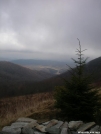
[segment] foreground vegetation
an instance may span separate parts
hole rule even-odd
[[[31,95],[21,96],[17,97],[5,98],[0,100],[0,130],[3,126],[8,125],[12,122],[16,120],[17,118],[22,117],[32,117],[36,119],[41,119],[38,121],[46,120],[51,118],[55,116],[56,116],[57,110],[58,109],[54,109],[54,106],[53,93],[51,92],[47,93],[42,93]]]
[[[54,107],[55,100],[53,98],[53,94],[52,92],[49,92],[45,93],[41,93],[32,95],[20,96],[18,97],[4,98],[0,100],[0,130],[1,130],[3,126],[8,125],[12,122],[19,118],[20,117],[28,117],[36,119],[40,122],[46,121],[50,119],[55,118],[59,119],[60,117],[60,115],[61,111],[55,108]],[[101,92],[100,93],[101,95]]]
[[[55,91],[55,93],[56,107],[61,109],[61,110],[64,115],[69,121],[72,120],[79,120],[88,121],[92,121],[96,119],[101,117],[100,115],[101,113],[101,97],[98,92],[100,91],[95,87],[92,85],[92,80],[91,80],[93,73],[91,76],[91,74],[89,75],[85,73],[86,63],[87,58],[84,58],[83,55],[83,51],[84,51],[87,49],[83,50],[81,49],[80,40],[79,42],[79,47],[76,51],[77,59],[78,60],[72,59],[73,60],[75,64],[75,68],[70,68],[71,77],[68,79],[63,80],[65,81],[65,82],[64,86],[60,87],[58,86]],[[94,89],[95,88],[95,91]]]

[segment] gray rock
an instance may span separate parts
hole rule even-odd
[[[67,129],[69,128],[62,128],[61,133],[59,134],[67,134]]]
[[[21,128],[14,128],[10,126],[6,126],[1,130],[4,132],[8,132],[16,134],[20,134],[21,132]]]
[[[63,121],[57,121],[59,122],[55,125],[54,126],[54,127],[59,128],[60,128],[61,125],[62,127]]]
[[[29,128],[25,127],[27,128],[22,128],[22,133],[25,134],[34,134],[34,130],[30,128]]]
[[[42,132],[46,132],[46,129],[45,131],[46,127],[47,126],[41,125],[38,124],[36,127],[36,129]]]
[[[21,128],[26,126],[30,123],[24,122],[14,122],[16,123],[12,123],[11,126],[14,128]]]
[[[101,125],[99,128],[99,132],[101,133]]]
[[[76,131],[80,131],[78,132],[83,131],[87,131],[85,130],[89,129],[95,125],[95,122],[90,122],[85,124],[84,124]]]
[[[60,128],[57,128],[53,126],[54,127],[47,128],[45,129],[48,133],[53,134],[60,134],[61,130]]]
[[[15,133],[7,132],[0,131],[0,134],[13,134]]]
[[[99,131],[99,126],[97,125],[91,129],[90,128],[90,132],[91,132]]]
[[[54,119],[50,121],[46,126],[48,128],[53,126],[57,124],[58,122],[58,120]]]
[[[34,131],[34,134],[46,134],[41,132],[35,131]]]
[[[78,132],[76,131],[71,131],[71,134],[78,134]]]
[[[72,133],[69,128],[67,131],[67,134],[72,134]]]
[[[32,121],[32,122],[25,126],[26,127],[33,128],[39,124],[35,121]]]
[[[48,121],[43,123],[41,124],[43,125],[48,125],[50,121]]]
[[[68,122],[64,122],[62,126],[59,128],[68,128]]]
[[[17,122],[25,122],[29,123],[36,120],[33,120],[35,119],[21,117],[21,118],[18,119]]]
[[[83,123],[83,121],[70,121],[68,125],[69,128],[72,129],[78,129]]]

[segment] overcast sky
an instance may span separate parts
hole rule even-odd
[[[42,59],[67,60],[75,56],[75,51],[79,44],[77,38],[79,38],[81,43],[82,49],[88,49],[85,53],[85,55],[90,57],[90,59],[95,58],[101,56],[101,0],[0,0],[0,56],[1,58],[16,59],[25,59],[23,58],[32,59]]]

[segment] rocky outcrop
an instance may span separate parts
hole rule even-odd
[[[95,124],[97,123],[93,122],[85,123],[82,121],[73,121],[67,122],[59,121],[55,119],[51,120],[50,121],[39,124],[37,121],[37,120],[21,117],[23,118],[19,118],[16,122],[13,123],[9,126],[5,126],[0,133],[1,134],[83,134],[87,133],[92,134],[90,133],[95,134],[100,134],[101,132],[101,126]]]

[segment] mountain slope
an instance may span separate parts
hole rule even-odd
[[[0,82],[2,78],[2,82],[0,84],[0,97],[11,96],[23,95],[36,93],[39,92],[44,92],[51,91],[55,89],[55,86],[59,86],[64,85],[64,81],[63,78],[67,78],[68,79],[70,78],[70,74],[69,71],[67,71],[64,73],[60,75],[55,76],[51,78],[45,79],[41,81],[33,81],[35,82],[31,81],[37,79],[39,80],[39,75],[40,77],[39,73],[33,72],[33,71],[28,69],[26,72],[26,68],[20,72],[17,70],[19,70],[19,66],[17,66],[16,70],[20,73],[18,76],[14,75],[14,71],[10,62],[9,64],[7,63],[4,65],[6,66],[5,69],[7,74],[6,76],[4,71],[3,73],[4,66],[3,63],[1,64],[0,65],[0,70],[2,70],[0,74]],[[93,73],[92,78],[92,82],[100,82],[101,84],[101,57],[100,57],[93,60],[88,63],[87,62],[85,73],[89,73],[89,74]],[[9,76],[7,80],[6,80],[5,76],[7,77],[8,75],[9,73]],[[7,72],[8,68],[9,68],[10,73]],[[11,77],[10,78],[10,74],[12,76],[13,75],[13,78]],[[15,76],[19,78],[14,79]],[[8,79],[10,79],[10,82],[8,82]],[[10,72],[12,72],[13,70],[13,74]],[[1,74],[2,72],[2,76],[1,78]],[[23,68],[22,66],[20,69]],[[16,65],[14,64],[13,64],[14,66]],[[37,74],[39,74],[38,75],[34,75]],[[13,80],[15,79],[15,81]]]
[[[86,66],[86,72],[93,75],[92,76],[93,81],[98,82],[96,81],[101,81],[101,57],[97,57],[99,58],[94,59],[89,62],[88,63]]]
[[[38,81],[52,77],[52,75],[48,73],[41,71],[31,70],[27,68],[21,67],[23,66],[16,65],[16,64],[4,61],[0,61],[0,81],[4,81],[6,80],[11,81],[9,80],[14,81]]]

